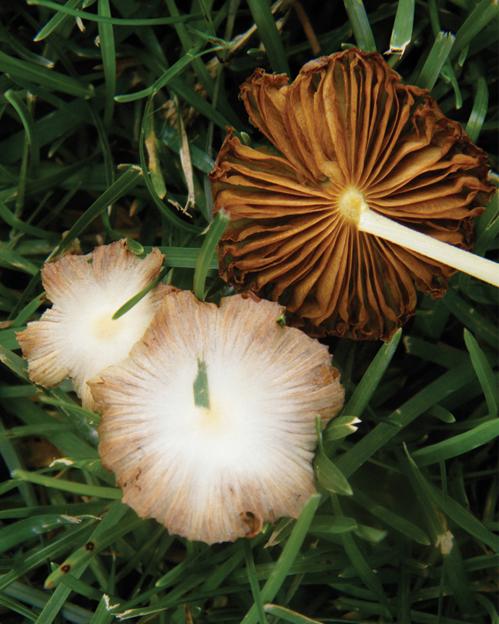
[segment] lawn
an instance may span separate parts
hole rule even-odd
[[[15,335],[51,307],[42,282],[41,267],[68,254],[89,254],[97,247],[125,239],[126,252],[142,259],[156,247],[165,255],[158,280],[214,304],[234,295],[238,272],[229,285],[233,255],[223,250],[230,227],[213,171],[229,128],[233,128],[235,151],[226,158],[232,164],[247,147],[278,160],[271,143],[250,120],[239,90],[257,68],[289,76],[290,85],[308,61],[356,48],[366,53],[379,52],[405,84],[429,90],[447,119],[460,123],[470,141],[488,153],[488,184],[498,186],[498,5],[492,0],[400,0],[396,2],[257,0],[20,0],[0,5],[0,368],[0,453],[3,459],[0,495],[0,623],[108,624],[125,620],[138,624],[211,624],[344,623],[499,624],[497,607],[498,493],[498,289],[464,272],[436,279],[440,290],[436,299],[417,291],[417,302],[400,329],[391,325],[382,340],[329,327],[317,340],[328,347],[345,389],[344,410],[322,431],[317,422],[319,442],[313,465],[318,488],[297,518],[266,522],[256,537],[211,545],[174,535],[153,519],[142,519],[121,500],[122,492],[99,458],[97,428],[102,416],[79,401],[69,378],[52,388],[33,383]],[[485,211],[468,222],[475,255],[498,263],[499,195],[488,192]],[[311,328],[290,311],[277,322]],[[208,383],[199,362],[197,406]],[[258,294],[272,299],[272,286],[264,286]]]

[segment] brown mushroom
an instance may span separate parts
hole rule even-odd
[[[291,85],[285,75],[270,75],[259,69],[241,86],[241,96],[253,124],[263,132],[274,148],[251,148],[241,143],[230,130],[211,175],[215,213],[224,207],[233,219],[218,245],[221,276],[240,290],[250,290],[287,306],[291,323],[314,335],[332,334],[357,339],[387,339],[415,313],[416,289],[440,298],[445,293],[447,280],[458,268],[499,286],[498,265],[472,254],[473,218],[480,215],[495,190],[487,178],[486,154],[471,143],[459,124],[446,118],[426,90],[404,84],[379,54],[351,49],[306,63]]]

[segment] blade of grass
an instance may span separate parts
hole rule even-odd
[[[385,608],[385,614],[389,622],[393,620],[389,611],[388,604],[388,600],[382,584],[367,562],[354,540],[353,536],[349,533],[345,533],[340,536],[344,549],[357,573],[365,584],[373,593]],[[331,494],[331,501],[335,515],[339,517],[343,516],[342,509],[338,498],[335,494]]]
[[[48,477],[44,475],[34,472],[30,472],[22,470],[15,470],[12,474],[12,478],[22,479],[28,482],[33,483],[60,490],[69,492],[75,495],[83,496],[98,497],[106,499],[121,500],[122,494],[120,489],[106,487],[96,486]]]
[[[344,414],[360,417],[367,405],[377,387],[394,355],[402,335],[402,329],[399,329],[388,342],[381,347],[354,392],[351,398],[343,410]]]
[[[484,353],[480,348],[475,338],[466,328],[464,331],[464,338],[477,376],[484,393],[489,411],[489,416],[494,417],[498,415],[499,399],[499,391],[496,378],[492,369]]]
[[[321,624],[319,621],[311,619],[296,612],[281,606],[269,603],[264,606],[265,613],[268,613],[287,622],[294,624]]]
[[[274,72],[291,76],[285,52],[271,9],[267,0],[248,0],[248,5],[262,41],[271,66]]]
[[[109,127],[112,119],[114,107],[114,100],[116,85],[116,53],[114,37],[113,25],[101,22],[98,23],[99,41],[99,46],[101,51],[104,71],[106,89],[104,115],[104,126]],[[102,17],[111,17],[109,0],[98,0],[98,14]]]
[[[216,51],[219,47],[209,49],[200,52],[201,45],[199,42],[190,49],[173,65],[168,69],[149,87],[140,91],[123,95],[118,95],[114,98],[117,102],[124,103],[138,100],[155,94],[170,83],[175,77],[189,66],[194,60],[199,58],[206,54]]]
[[[169,271],[169,267],[165,267],[161,272],[158,277],[136,295],[129,300],[114,313],[111,320],[115,320],[119,318],[127,312],[133,307],[154,288],[163,280]]]
[[[489,94],[486,80],[483,75],[478,75],[476,82],[476,90],[473,108],[465,128],[465,131],[469,138],[474,143],[476,143],[479,137],[487,112],[488,108]]]
[[[35,265],[10,248],[4,243],[0,241],[0,263],[3,263],[9,266],[22,271],[31,275],[36,275],[39,270]]]
[[[267,602],[273,600],[285,580],[292,565],[298,554],[309,528],[321,499],[320,495],[313,495],[306,504],[274,568],[261,592],[262,601]],[[256,605],[253,605],[248,612],[240,624],[257,624],[258,620],[258,609]]]
[[[66,93],[72,96],[86,99],[95,96],[93,85],[84,82],[70,76],[65,75],[45,67],[11,57],[0,51],[0,71],[33,82],[37,85],[41,85],[50,90],[52,89]]]
[[[29,146],[31,170],[31,175],[36,175],[40,163],[38,139],[33,118],[27,107],[17,93],[10,89],[3,94],[6,99],[14,108],[20,117],[25,130],[27,139]]]
[[[376,45],[369,20],[364,6],[362,0],[344,0],[344,4],[354,35],[356,41],[357,47],[366,52],[377,52]]]
[[[40,535],[59,528],[63,525],[68,524],[78,524],[82,521],[76,518],[63,515],[49,514],[51,515],[40,515],[34,518],[19,521],[13,524],[0,529],[0,552],[3,552],[18,545],[34,536]]]
[[[71,243],[85,230],[87,226],[111,204],[124,195],[130,190],[135,187],[142,172],[138,166],[131,165],[85,212],[76,222],[71,228],[59,245],[54,249],[47,260],[47,262],[68,248]]]
[[[400,0],[397,5],[397,11],[390,41],[390,54],[396,54],[403,55],[412,38],[414,18],[415,0]]]
[[[162,215],[174,226],[189,233],[199,234],[201,230],[199,227],[192,225],[182,220],[169,210],[167,207],[157,194],[149,176],[147,165],[145,160],[144,145],[145,132],[144,130],[145,120],[149,112],[152,100],[150,98],[145,108],[144,115],[144,119],[140,133],[139,146],[139,156],[145,184],[149,192],[151,197]]]
[[[76,543],[82,541],[86,542],[92,531],[91,521],[88,521],[82,526],[51,540],[50,544],[42,548],[38,547],[32,551],[28,551],[20,562],[14,564],[14,567],[6,574],[0,576],[0,591],[4,591],[11,583],[40,565],[45,563],[47,559],[58,557],[69,549]]]
[[[416,85],[425,89],[432,90],[453,47],[455,40],[455,36],[451,33],[446,33],[441,31],[437,37],[424,64],[418,77],[415,82]]]
[[[204,301],[206,295],[205,286],[206,277],[212,260],[214,256],[219,241],[230,221],[230,214],[222,208],[217,214],[207,230],[204,241],[197,259],[194,275],[193,289],[195,295],[200,301]]]
[[[35,42],[40,41],[48,37],[51,33],[56,31],[61,24],[69,18],[68,14],[61,11],[58,11],[37,34],[33,39]],[[82,0],[67,0],[65,6],[70,9],[75,9],[80,3],[81,5]]]
[[[431,407],[460,388],[474,378],[474,371],[471,363],[467,361],[444,374],[421,391],[390,415],[390,419],[396,420],[401,426],[405,427]],[[383,423],[378,425],[349,451],[335,460],[336,465],[347,479],[377,451],[384,446],[401,430],[389,424]]]
[[[412,472],[417,478],[419,483],[419,487],[427,493],[441,512],[450,518],[463,529],[477,540],[482,542],[487,545],[495,552],[499,551],[499,546],[497,542],[497,536],[491,532],[473,515],[466,509],[449,496],[445,497],[439,489],[429,483],[423,476],[412,458],[406,450],[407,458]]]
[[[459,55],[490,21],[496,18],[499,12],[499,6],[495,0],[481,0],[475,7],[464,22],[460,27],[456,34],[456,40],[452,51],[451,58],[454,59]]]
[[[499,344],[499,331],[498,327],[487,319],[467,303],[455,292],[453,288],[448,288],[446,294],[442,299],[442,301],[452,314],[477,336],[484,340],[496,350]]]
[[[418,466],[425,466],[459,456],[489,442],[499,436],[499,419],[495,419],[481,424],[467,432],[457,435],[436,444],[427,446],[419,450],[412,453],[412,456]]]
[[[356,488],[354,490],[354,502],[367,510],[373,515],[380,519],[385,523],[398,531],[410,539],[418,543],[427,546],[431,544],[426,533],[413,523],[405,519],[379,504],[367,495]]]
[[[259,624],[267,624],[267,619],[265,615],[261,593],[259,583],[256,574],[252,551],[250,543],[247,539],[242,539],[240,543],[243,549],[246,563],[246,567],[249,581],[253,597],[254,603],[257,607]]]
[[[176,17],[149,18],[145,19],[129,18],[117,18],[109,17],[71,8],[68,3],[63,6],[49,0],[27,0],[27,5],[32,6],[42,6],[53,10],[59,13],[81,19],[117,26],[132,26],[136,28],[143,26],[154,26],[169,25],[202,19],[203,13],[195,13],[188,15],[183,15]]]

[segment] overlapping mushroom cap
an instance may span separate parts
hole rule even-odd
[[[220,306],[198,301],[191,292],[179,291],[166,296],[150,327],[125,361],[102,372],[89,382],[97,407],[103,416],[99,429],[99,450],[104,466],[115,473],[118,485],[123,488],[123,500],[142,517],[152,517],[163,523],[170,533],[209,543],[231,541],[241,536],[253,536],[261,531],[264,522],[275,522],[281,515],[296,518],[315,489],[312,461],[317,440],[315,421],[319,414],[324,424],[340,411],[344,399],[338,371],[332,367],[327,348],[296,329],[282,326],[277,321],[283,310],[280,305],[247,295],[236,295],[223,299]]]
[[[470,142],[459,124],[444,117],[434,99],[423,89],[405,85],[379,54],[352,49],[307,63],[290,86],[286,75],[269,75],[259,69],[241,88],[241,96],[251,120],[278,150],[246,147],[230,132],[221,150],[211,177],[216,212],[224,207],[233,219],[218,248],[222,277],[239,289],[249,289],[286,305],[293,325],[304,327],[312,336],[327,333],[358,339],[387,339],[415,313],[416,288],[437,298],[445,293],[447,278],[456,271],[447,266],[388,241],[358,230],[358,205],[367,205],[371,210],[442,241],[470,250],[472,243],[472,219],[481,213],[495,188],[487,181],[486,154]]]
[[[95,406],[86,381],[103,369],[126,358],[131,348],[142,336],[149,325],[163,297],[172,288],[159,284],[128,312],[116,320],[111,319],[115,312],[131,298],[147,286],[159,275],[164,257],[156,248],[143,260],[126,250],[126,241],[122,240],[106,246],[100,246],[87,256],[67,255],[52,263],[46,263],[41,271],[43,285],[53,306],[43,314],[40,320],[28,323],[27,329],[16,334],[24,356],[28,361],[28,370],[31,380],[38,384],[49,387],[55,386],[68,377],[72,377],[74,387],[85,408],[93,410]]]

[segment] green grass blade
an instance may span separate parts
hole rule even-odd
[[[240,543],[244,551],[247,573],[253,597],[254,603],[257,607],[259,624],[267,624],[267,619],[265,615],[263,603],[259,583],[256,574],[255,566],[252,552],[251,545],[248,539],[242,539]]]
[[[381,520],[410,539],[418,543],[427,546],[431,544],[426,533],[413,523],[405,519],[379,504],[367,495],[356,488],[354,490],[354,501],[367,510],[373,515]]]
[[[57,587],[66,576],[70,575],[77,575],[82,566],[86,566],[98,553],[123,536],[137,528],[142,522],[128,507],[120,503],[112,504],[110,509],[93,533],[90,539],[82,546],[62,562],[47,578],[45,582],[45,588],[50,588]]]
[[[14,564],[13,568],[8,573],[0,576],[0,591],[2,591],[19,578],[40,565],[46,563],[47,559],[56,558],[69,549],[75,544],[82,540],[86,541],[92,532],[92,526],[85,522],[85,526],[77,528],[70,532],[64,534],[55,539],[51,540],[50,544],[42,548],[32,549],[36,552],[29,551],[22,560]]]
[[[357,46],[357,47],[366,52],[377,52],[376,45],[369,20],[364,6],[362,0],[344,0],[345,7],[350,23],[352,27]]]
[[[31,236],[45,240],[54,240],[59,238],[59,235],[54,232],[50,232],[46,230],[28,224],[14,216],[13,214],[4,203],[0,200],[0,218],[13,228]]]
[[[16,92],[12,90],[7,90],[3,95],[16,111],[20,117],[26,133],[27,140],[29,145],[30,159],[32,171],[32,175],[35,175],[38,169],[40,163],[38,139],[33,118],[27,107]]]
[[[41,66],[11,57],[0,51],[0,71],[16,76],[42,86],[52,91],[52,89],[66,93],[74,97],[89,98],[95,96],[94,86],[74,78]]]
[[[499,616],[496,607],[493,602],[486,597],[479,593],[478,592],[475,596],[476,601],[480,603],[483,607],[484,606],[490,618],[490,624],[499,624]]]
[[[489,22],[496,18],[499,13],[499,6],[495,0],[481,0],[475,7],[464,22],[460,27],[456,34],[456,39],[451,56],[453,60],[461,53]]]
[[[169,267],[190,268],[195,268],[201,248],[197,248],[163,247],[161,246],[157,248],[165,255],[164,265]],[[215,256],[209,263],[209,270],[218,270],[218,260]],[[148,252],[153,248],[145,247],[145,251]]]
[[[152,282],[124,304],[112,315],[112,320],[116,320],[122,316],[132,308],[141,300],[153,289],[164,279],[169,269],[167,266],[165,269],[163,269],[156,279],[155,278]]]
[[[389,419],[394,419],[399,424],[405,427],[432,406],[459,389],[473,378],[474,371],[470,362],[465,362],[461,365],[457,366],[430,384],[390,415]],[[347,479],[377,451],[381,448],[401,430],[387,423],[380,424],[360,441],[354,448],[335,460],[336,465]]]
[[[425,89],[432,90],[441,72],[444,65],[447,60],[454,45],[455,39],[454,35],[451,33],[440,32],[435,41],[419,75],[415,82],[416,85]]]
[[[314,462],[314,469],[317,481],[327,490],[342,495],[351,496],[353,493],[351,488],[347,480],[341,471],[325,454],[323,450],[319,447]]]
[[[444,577],[449,584],[451,588],[457,604],[464,620],[471,619],[478,610],[474,599],[472,589],[472,583],[465,568],[462,555],[459,546],[458,542],[455,538],[452,543],[452,547],[450,551],[443,559],[443,571]]]
[[[450,311],[457,318],[476,336],[480,337],[495,349],[497,349],[499,344],[499,328],[467,303],[455,292],[453,288],[448,288],[446,294],[442,300],[445,305]]]
[[[37,34],[34,38],[34,42],[41,41],[47,37],[59,27],[61,23],[68,19],[68,14],[61,11],[58,11]],[[68,0],[65,5],[68,9],[75,9],[80,3],[81,5],[82,0]]]
[[[312,496],[306,504],[271,574],[261,592],[263,602],[272,601],[281,587],[287,576],[290,569],[298,554],[309,528],[321,499],[320,495],[317,494]],[[254,604],[243,619],[241,624],[257,624],[258,620],[258,608]]]
[[[489,417],[495,417],[498,415],[499,399],[499,390],[494,373],[484,353],[471,333],[465,329],[464,334],[465,343],[469,351],[472,362],[479,381],[484,393],[489,411]]]
[[[113,203],[135,187],[142,172],[140,168],[132,165],[92,204],[70,229],[60,244],[56,247],[47,260],[48,261],[68,248],[71,243],[86,229],[89,224]]]
[[[326,443],[345,438],[349,435],[356,432],[358,428],[357,426],[361,421],[355,416],[340,416],[342,417],[337,417],[331,420],[323,434],[323,442]]]
[[[381,347],[357,387],[353,395],[344,408],[342,413],[360,417],[367,405],[377,387],[394,355],[402,335],[402,329],[399,329],[390,340]]]
[[[28,382],[29,378],[27,370],[27,365],[26,361],[8,349],[7,349],[2,345],[0,345],[0,361],[4,364],[18,376]]]
[[[99,46],[101,51],[104,70],[106,90],[104,116],[104,124],[107,128],[112,120],[114,105],[114,99],[116,87],[116,53],[113,26],[99,21],[98,27],[99,37]],[[98,12],[100,16],[109,17],[111,16],[109,0],[98,0]]]
[[[293,624],[321,624],[321,622],[309,618],[296,612],[281,606],[269,603],[265,605],[264,609],[265,613],[269,613],[275,617],[290,623]]]
[[[184,22],[193,21],[203,18],[203,13],[196,13],[174,17],[168,17],[141,19],[133,18],[113,18],[95,14],[87,11],[77,10],[71,8],[69,2],[63,6],[49,0],[27,0],[28,6],[42,6],[57,11],[62,14],[75,17],[84,20],[88,20],[105,24],[120,26],[131,26],[135,28],[142,26],[152,26],[171,25]]]
[[[469,138],[474,143],[476,143],[479,137],[488,110],[489,94],[486,80],[482,75],[478,75],[476,83],[476,92],[473,107],[468,121],[465,128],[465,131]]]
[[[413,474],[417,477],[420,489],[429,496],[444,515],[450,518],[463,529],[477,540],[482,542],[487,545],[495,552],[499,551],[499,546],[497,540],[497,536],[490,531],[473,515],[466,509],[449,496],[444,496],[442,492],[437,488],[429,483],[422,475],[417,466],[407,452],[408,461]],[[441,525],[441,520],[437,518],[437,522]]]
[[[40,535],[59,528],[66,524],[78,524],[82,521],[76,518],[63,515],[49,514],[51,515],[40,515],[34,518],[19,521],[13,524],[0,529],[0,552],[3,552],[18,545],[34,536]]]
[[[0,264],[2,263],[9,266],[31,275],[36,275],[39,270],[35,265],[13,250],[4,243],[0,241]]]
[[[155,94],[161,89],[168,85],[176,76],[184,70],[197,58],[214,50],[206,50],[199,53],[200,45],[199,43],[192,48],[171,67],[168,69],[149,87],[140,91],[129,94],[115,96],[116,102],[124,103],[138,100]]]
[[[271,66],[274,72],[291,76],[284,48],[274,18],[267,0],[248,0],[248,5],[262,41]]]
[[[451,438],[435,444],[427,446],[413,453],[412,456],[418,466],[425,466],[459,456],[489,442],[499,436],[499,419],[494,418],[494,420],[486,422],[464,433],[454,436]]]
[[[205,235],[205,239],[202,246],[196,262],[196,266],[194,274],[193,290],[195,295],[200,301],[204,301],[206,295],[205,288],[205,282],[210,265],[215,255],[216,249],[219,241],[230,221],[230,215],[222,208],[216,215],[209,227]]]
[[[365,584],[378,599],[381,604],[385,607],[385,614],[390,621],[393,621],[388,608],[388,600],[382,585],[379,579],[373,571],[355,542],[354,538],[349,532],[340,536],[346,553],[357,573]],[[335,515],[341,517],[343,513],[337,496],[332,493],[331,498],[332,504]]]
[[[89,485],[65,480],[58,479],[33,472],[29,472],[22,470],[15,470],[12,475],[16,479],[20,478],[28,482],[34,483],[59,490],[69,492],[75,495],[83,496],[98,497],[106,499],[121,500],[122,494],[121,489]]]
[[[400,0],[397,5],[397,11],[395,21],[392,32],[390,42],[390,53],[403,55],[412,38],[414,20],[415,0]]]
[[[147,165],[145,160],[144,145],[144,128],[142,128],[139,143],[139,151],[140,163],[142,168],[144,181],[150,195],[161,214],[174,226],[189,233],[199,234],[201,229],[184,221],[171,212],[158,195],[155,190],[149,175]],[[146,108],[144,115],[148,114],[149,104]]]
[[[22,605],[17,601],[7,597],[4,595],[0,595],[0,603],[3,607],[9,611],[15,612],[21,615],[25,618],[33,622],[38,621],[38,613],[33,612]]]

